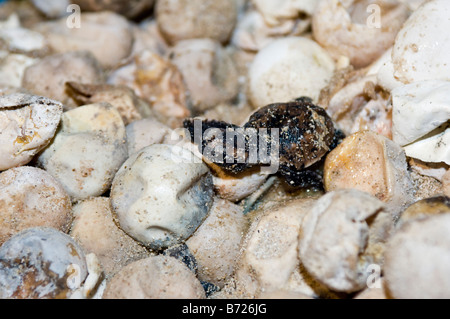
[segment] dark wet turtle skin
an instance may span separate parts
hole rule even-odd
[[[303,97],[293,101],[282,103],[273,103],[259,109],[251,115],[248,121],[243,125],[242,129],[267,129],[266,142],[269,154],[272,136],[270,130],[274,128],[278,128],[279,154],[279,175],[283,176],[289,185],[296,187],[322,187],[322,176],[321,159],[339,143],[344,137],[343,133],[336,129],[333,122],[324,109],[313,104],[311,99]],[[226,160],[221,163],[213,162],[225,170],[235,174],[242,172],[255,165],[260,165],[264,163],[249,163],[248,159],[249,151],[252,147],[257,147],[244,134],[245,142],[245,156],[243,161],[239,162],[235,152],[234,158],[226,157],[225,146],[223,156]],[[216,120],[202,120],[202,135],[209,128],[217,128],[222,130],[224,137],[227,130],[236,130],[239,126]],[[190,132],[191,138],[194,142],[194,119],[186,119],[183,124]],[[212,141],[203,139],[199,149],[202,153],[206,146],[213,148]]]

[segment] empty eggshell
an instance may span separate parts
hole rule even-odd
[[[205,292],[200,282],[192,271],[187,268],[181,261],[169,256],[158,255],[136,261],[126,266],[118,273],[114,276],[107,286],[102,299],[205,299]]]
[[[128,156],[126,145],[126,131],[121,117],[117,110],[108,103],[98,103],[82,106],[66,112],[62,115],[61,127],[52,142],[37,158],[37,163],[46,170],[60,182],[73,199],[84,199],[90,196],[99,196],[108,190],[117,171]]]
[[[450,2],[445,0],[434,0],[426,2],[415,11],[408,19],[398,34],[396,38],[392,53],[392,60],[394,73],[394,77],[401,82],[405,84],[426,80],[442,80],[446,81],[450,80],[450,58],[447,53],[450,49],[450,34],[447,32],[450,27],[450,21],[448,17],[450,13]]]
[[[427,162],[444,162],[450,165],[450,153],[449,149],[450,141],[450,129],[446,123],[450,120],[450,82],[434,80],[436,81],[421,81],[398,87],[391,91],[393,108],[393,141],[404,147],[406,155]]]
[[[117,86],[105,84],[85,84],[73,82],[66,82],[66,89],[70,91],[70,96],[81,105],[93,104],[99,102],[107,102],[117,109],[121,115],[125,125],[136,120],[140,120],[144,116],[151,112],[149,105],[147,112],[140,112],[142,107],[143,102],[137,97],[132,89],[125,86]]]
[[[223,48],[219,42],[207,38],[203,39],[191,39],[178,42],[171,50],[169,54],[171,60],[178,68],[183,75],[184,80],[189,91],[190,99],[194,111],[201,112],[213,107],[220,103],[229,101],[237,95],[238,91],[238,76],[236,68],[233,61],[227,51]]]
[[[335,67],[334,63],[326,51],[315,42],[309,39],[301,37],[288,37],[276,40],[259,51],[252,63],[249,70],[248,96],[250,101],[255,108],[261,107],[269,104],[287,101],[303,96],[307,96],[316,101],[321,89],[327,85],[333,74]]]
[[[72,1],[68,0],[31,0],[32,4],[42,13],[47,17],[52,18],[58,18],[66,15],[68,7]]]
[[[63,232],[67,232],[72,221],[71,204],[70,198],[62,187],[52,176],[42,169],[26,166],[6,170],[0,174],[0,220],[2,221],[0,225],[0,245],[13,235],[28,228],[42,226],[52,227]]]
[[[114,179],[111,190],[111,203],[121,228],[131,236],[150,248],[156,250],[163,249],[186,240],[200,225],[209,213],[213,200],[212,178],[206,165],[190,151],[175,145],[153,144],[130,156],[117,173]]]
[[[0,96],[0,167],[0,171],[13,167],[27,164],[40,151],[49,144],[53,137],[60,121],[63,108],[61,103],[47,98],[28,94],[17,93],[13,94]]]
[[[96,197],[76,204],[73,209],[74,220],[69,234],[82,246],[86,253],[94,253],[99,260],[103,268],[106,279],[108,280],[123,267],[136,260],[148,257],[151,254],[142,246],[120,229],[113,220],[113,215],[110,206],[110,200],[106,197]]]
[[[303,220],[300,234],[299,249],[299,255],[302,262],[309,273],[332,290],[346,292],[353,292],[363,289],[366,284],[368,275],[367,268],[372,264],[382,264],[383,242],[393,226],[393,220],[387,213],[383,212],[384,204],[374,196],[358,190],[351,189],[330,192],[318,199]]]
[[[368,65],[379,57],[390,47],[394,44],[395,37],[402,26],[404,21],[408,18],[409,12],[407,6],[399,1],[386,0],[373,2],[369,0],[359,1],[350,0],[346,1],[332,0],[324,0],[319,3],[313,17],[313,35],[317,42],[321,45],[334,57],[345,56],[349,58],[352,65],[357,68],[364,67]]]
[[[69,236],[53,228],[47,227],[37,227],[25,230],[12,237],[0,247],[0,298],[25,299],[54,299],[69,298],[76,288],[80,286],[87,276],[88,272],[85,255],[83,251],[75,241]]]
[[[97,84],[103,82],[103,72],[98,62],[91,53],[84,51],[76,51],[51,55],[46,57],[25,69],[22,82],[22,86],[29,91],[39,95],[45,96],[62,102],[66,108],[74,106],[66,91],[65,83],[71,81],[83,83]]]
[[[324,168],[324,186],[326,191],[351,188],[360,190],[371,194],[387,204],[387,208],[391,213],[393,218],[397,218],[401,211],[413,202],[415,190],[407,169],[406,157],[402,148],[387,138],[374,132],[368,131],[361,131],[353,134],[345,138],[342,143],[327,155]]]
[[[181,40],[197,38],[209,38],[224,43],[227,41],[235,25],[237,17],[237,9],[235,0],[224,0],[220,1],[212,0],[182,0],[178,1],[166,0],[161,0],[156,3],[155,11],[157,23],[161,32],[170,44],[174,44]]]
[[[198,279],[218,285],[221,288],[234,272],[236,262],[239,252],[241,240],[246,229],[246,220],[243,214],[243,208],[226,200],[220,199],[215,199],[209,215],[196,231],[186,242],[187,245],[197,261],[198,265]]]
[[[314,0],[284,0],[280,1],[266,0],[252,0],[252,2],[255,6],[257,10],[261,13],[264,18],[265,22],[269,25],[278,25],[285,20],[294,20],[298,18],[301,14],[311,15],[313,14],[317,5],[318,1]]]
[[[149,50],[144,50],[134,55],[132,62],[116,70],[109,76],[108,83],[118,85],[124,85],[133,89],[137,96],[149,103],[152,109],[152,115],[165,124],[172,128],[180,127],[182,120],[190,115],[187,98],[186,86],[181,73],[175,65],[168,60]]]
[[[384,272],[386,283],[389,293],[393,298],[402,299],[446,299],[450,298],[450,277],[448,271],[450,264],[450,214],[445,213],[422,219],[412,221],[403,225],[389,240],[385,254],[385,261]]]

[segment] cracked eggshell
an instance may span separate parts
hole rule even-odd
[[[384,235],[393,227],[393,219],[383,211],[385,204],[368,193],[352,189],[329,192],[318,199],[311,208],[308,214],[304,217],[300,233],[299,248],[299,257],[308,272],[323,284],[335,291],[351,293],[365,288],[368,275],[367,267],[373,263],[382,264],[382,256]]]
[[[368,0],[362,1],[346,0],[348,1],[330,0],[322,0],[318,5],[313,17],[312,27],[315,40],[321,45],[336,59],[340,56],[345,56],[349,58],[352,65],[358,68],[367,66],[381,56],[387,49],[393,45],[397,32],[401,29],[404,22],[408,17],[409,13],[408,7],[404,4],[398,1],[387,0],[374,2]],[[377,21],[377,14],[379,14],[379,21]],[[377,7],[369,7],[374,4]]]
[[[133,34],[128,20],[121,15],[108,11],[96,13],[81,13],[80,20],[80,28],[75,27],[71,28],[67,26],[67,18],[41,23],[34,28],[43,34],[47,40],[51,49],[57,53],[66,53],[72,51],[88,51],[92,53],[102,66],[104,68],[114,68],[131,53],[133,42]]]
[[[450,35],[448,31],[450,27],[450,21],[448,17],[450,14],[450,2],[445,0],[432,0],[425,3],[421,6],[411,15],[397,35],[392,53],[392,60],[394,72],[394,77],[405,84],[426,80],[442,80],[446,81],[450,80],[450,57],[448,53],[450,50]]]
[[[38,168],[26,166],[16,168],[12,168],[0,174],[0,220],[2,221],[0,225],[0,245],[17,233],[28,228],[41,226],[52,227],[63,232],[67,232],[72,221],[71,204],[70,198],[60,184],[50,174],[43,170]]]
[[[120,272],[116,274],[108,284],[103,295],[103,299],[205,299],[205,292],[200,282],[189,268],[180,261],[170,256],[158,255],[136,261],[124,267]]]
[[[40,151],[49,144],[55,133],[61,118],[63,108],[61,103],[44,97],[29,95],[30,94],[15,93],[15,94],[0,96],[0,167],[0,171],[13,167],[27,164]]]
[[[222,288],[226,281],[230,278],[234,271],[239,252],[241,240],[247,227],[246,219],[243,214],[243,208],[229,201],[221,199],[215,199],[209,215],[196,231],[185,243],[194,256],[198,264],[198,279],[209,282]]]
[[[37,163],[46,170],[60,182],[73,199],[84,199],[91,196],[99,196],[109,189],[115,174],[127,157],[126,140],[126,131],[121,117],[117,110],[108,103],[98,103],[79,107],[63,114],[60,128],[51,144],[38,156]]]
[[[0,247],[0,298],[25,299],[54,299],[69,298],[76,288],[76,282],[83,283],[88,273],[86,258],[82,249],[71,237],[53,228],[47,227],[35,227],[22,231],[11,238]]]
[[[153,250],[163,249],[184,241],[193,234],[202,223],[209,213],[213,200],[212,178],[207,166],[203,162],[187,149],[175,145],[153,144],[130,156],[117,173],[114,179],[111,190],[111,203],[121,228],[132,237]]]
[[[446,299],[450,298],[450,278],[448,270],[450,266],[450,214],[446,213],[425,218],[427,219],[412,221],[403,225],[390,239],[385,254],[384,277],[390,295],[394,298],[401,299]]]
[[[353,134],[345,138],[340,145],[339,145],[327,155],[324,168],[324,186],[326,191],[331,191],[351,188],[360,190],[375,196],[387,204],[387,209],[391,214],[394,219],[409,205],[414,201],[414,196],[415,190],[407,168],[406,156],[402,148],[387,138],[374,132],[368,131],[361,131]]]
[[[94,253],[98,258],[103,268],[106,280],[110,280],[121,268],[134,261],[144,258],[149,257],[150,253],[146,249],[120,229],[114,221],[114,217],[110,205],[110,199],[106,197],[96,197],[77,203],[73,208],[74,220],[69,234],[83,248],[86,253]]]
[[[67,93],[65,83],[70,81],[84,83],[97,84],[103,82],[103,71],[98,62],[92,54],[86,51],[75,51],[64,53],[51,55],[44,58],[26,68],[23,75],[22,84],[23,88],[33,93],[51,98],[62,102],[66,108],[76,106]]]
[[[220,1],[212,0],[182,0],[178,1],[166,0],[161,0],[156,3],[155,10],[157,23],[161,32],[169,43],[172,45],[181,40],[197,38],[209,38],[224,43],[228,40],[237,20],[237,8],[235,0],[224,0]]]
[[[450,82],[444,81],[421,81],[395,88],[391,93],[393,108],[393,141],[404,147],[406,155],[427,162],[444,162],[450,165],[450,129],[447,123],[450,118]]]
[[[219,42],[206,38],[204,39],[191,39],[178,42],[171,50],[169,54],[171,60],[178,68],[182,74],[188,90],[193,110],[198,112],[202,112],[215,106],[218,104],[232,100],[237,95],[239,90],[238,73],[233,60],[229,54]]]
[[[333,74],[335,66],[333,61],[325,50],[320,47],[317,43],[309,39],[301,37],[288,37],[276,40],[258,52],[253,61],[250,67],[248,75],[249,76],[248,93],[251,104],[256,108],[273,103],[292,100],[301,96],[307,96],[316,101],[321,89],[327,85]]]

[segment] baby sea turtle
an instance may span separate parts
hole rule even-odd
[[[183,124],[190,134],[191,140],[199,146],[199,150],[207,161],[212,162],[230,173],[237,174],[257,165],[269,164],[265,155],[276,154],[277,158],[271,157],[271,161],[278,160],[277,173],[283,177],[293,187],[322,187],[322,171],[320,166],[322,158],[337,145],[344,136],[340,130],[336,129],[333,122],[324,109],[313,104],[311,98],[302,97],[286,103],[273,103],[259,109],[250,116],[248,121],[241,127],[221,121],[213,120],[186,119]],[[258,139],[248,132],[257,132]],[[238,143],[239,137],[243,142],[240,149]],[[231,146],[233,151],[229,152]]]

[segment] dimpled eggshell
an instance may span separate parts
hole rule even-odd
[[[259,51],[249,69],[249,89],[248,93],[250,101],[255,108],[261,107],[271,103],[283,102],[306,95],[314,100],[318,98],[321,89],[327,85],[333,74],[335,66],[333,61],[326,51],[315,42],[309,39],[301,37],[288,37],[276,40]]]
[[[196,230],[206,217],[212,205],[213,197],[212,177],[206,165],[189,151],[178,146],[162,144],[153,144],[134,154],[125,162],[115,176],[111,190],[111,203],[121,228],[131,236],[145,245],[152,249],[166,248],[185,240]]]
[[[30,95],[28,94],[17,93],[15,94],[0,96],[0,167],[0,171],[13,167],[27,164],[33,157],[48,144],[53,137],[60,121],[63,108],[61,103],[44,97]]]
[[[423,80],[450,80],[450,45],[450,21],[448,18],[450,15],[450,2],[447,0],[434,0],[425,3],[420,7],[411,15],[397,35],[393,49],[392,56],[392,60],[394,68],[394,77],[406,84]]]
[[[67,298],[71,295],[72,289],[77,288],[76,282],[83,283],[88,273],[85,255],[83,251],[71,237],[53,228],[47,227],[37,227],[25,230],[12,237],[0,247],[0,298],[26,299]]]
[[[0,174],[0,245],[13,235],[21,231],[31,227],[44,226],[53,227],[65,232],[69,229],[72,218],[70,198],[62,187],[52,176],[42,169],[28,166],[9,169]]]
[[[115,174],[128,155],[126,147],[126,133],[123,121],[118,111],[108,103],[99,103],[82,106],[64,113],[62,117],[62,125],[51,144],[38,156],[38,165],[42,166],[61,183],[71,197],[78,199],[82,199],[92,196],[98,196],[104,193],[110,186]]]

